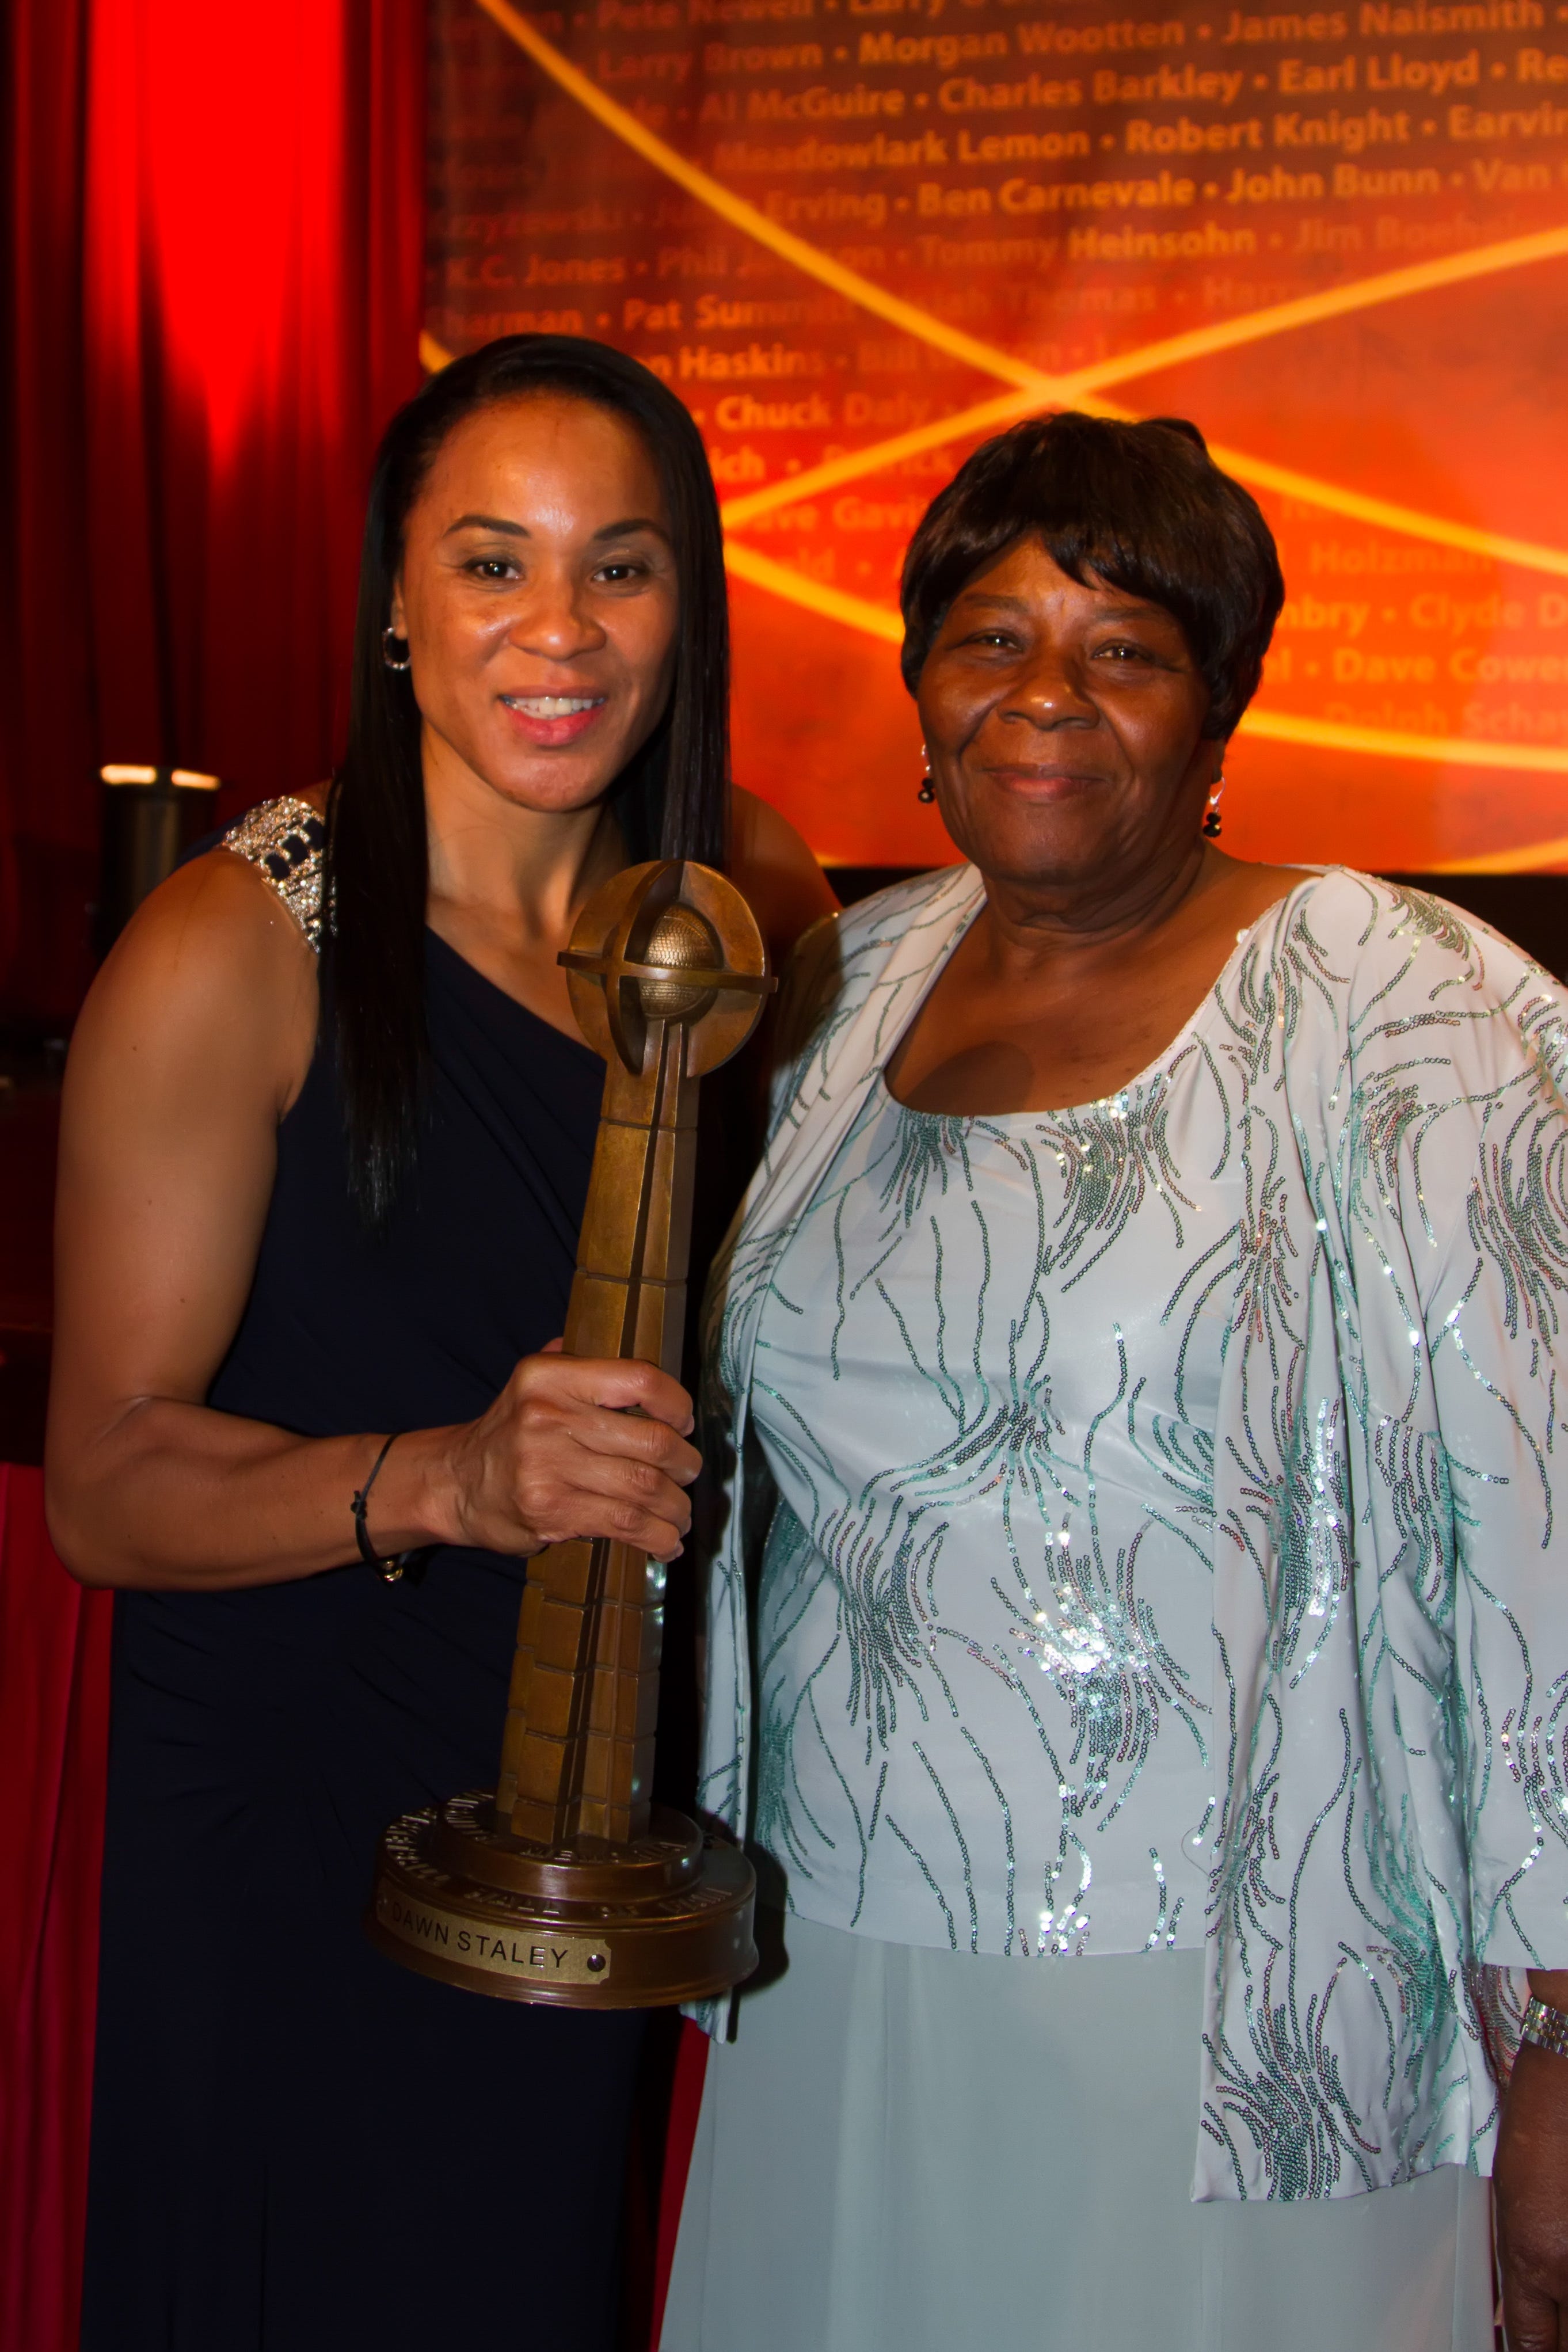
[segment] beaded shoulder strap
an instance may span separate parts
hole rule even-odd
[[[224,833],[220,846],[254,865],[300,925],[312,950],[320,950],[322,922],[323,857],[327,834],[321,819],[310,803],[290,794],[259,803]]]

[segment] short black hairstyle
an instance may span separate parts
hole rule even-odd
[[[1176,619],[1209,690],[1205,736],[1228,739],[1258,687],[1264,657],[1285,595],[1275,541],[1253,497],[1213,463],[1198,427],[1175,417],[1128,423],[1065,412],[1022,423],[977,448],[927,510],[907,550],[900,593],[905,626],[900,667],[911,695],[948,610],[965,584],[1024,537],[1037,538],[1059,569],[1081,583],[1090,572],[1109,585],[1165,608]]]

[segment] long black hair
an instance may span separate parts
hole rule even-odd
[[[346,754],[332,782],[328,812],[325,887],[324,966],[355,1204],[370,1227],[381,1227],[416,1155],[425,1060],[424,942],[429,869],[418,713],[407,671],[388,668],[383,651],[409,513],[448,434],[479,409],[531,394],[557,394],[587,401],[626,418],[640,434],[658,470],[670,522],[679,590],[678,646],[670,697],[658,725],[611,788],[630,861],[686,856],[722,868],[727,857],[729,641],[721,522],[702,439],[687,408],[647,369],[610,347],[577,337],[527,333],[496,340],[446,367],[394,416],[376,454],[363,544]]]

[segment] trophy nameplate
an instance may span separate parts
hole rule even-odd
[[[501,1998],[593,2009],[665,2006],[729,1990],[754,1969],[752,1869],[737,1849],[707,1842],[692,1820],[650,1802],[666,1569],[639,1551],[606,1538],[553,1544],[529,1559],[497,1786],[402,1816],[382,1839],[366,1931],[385,1954],[426,1975]],[[579,1026],[607,1064],[602,1111],[564,1335],[567,1354],[644,1360],[679,1376],[696,1153],[698,1083],[745,1044],[771,986],[762,937],[744,898],[721,876],[691,862],[662,861],[626,869],[594,897],[562,956]]]

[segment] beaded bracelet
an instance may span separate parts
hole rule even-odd
[[[1524,2011],[1521,2025],[1521,2039],[1561,2057],[1568,2057],[1568,2013],[1550,2005],[1538,1997],[1531,1997]]]

